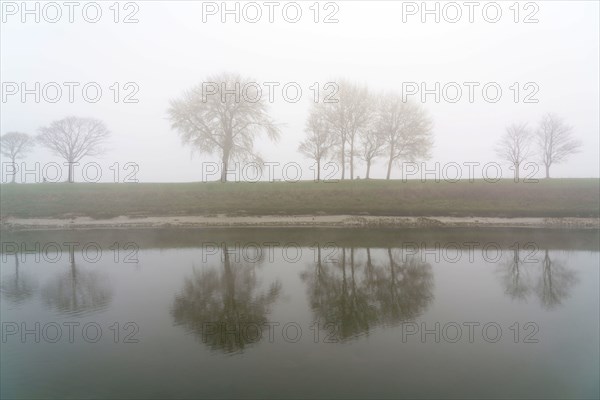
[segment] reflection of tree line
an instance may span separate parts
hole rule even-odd
[[[570,295],[570,291],[577,282],[576,271],[570,269],[562,262],[558,260],[552,260],[546,248],[543,259],[531,261],[529,257],[522,257],[523,252],[518,249],[513,249],[512,253],[500,266],[501,280],[507,295],[516,300],[525,301],[532,295],[536,295],[545,309],[553,309],[560,305]]]
[[[112,293],[108,279],[106,275],[98,271],[83,270],[77,266],[74,250],[72,247],[69,253],[69,266],[68,270],[60,273],[41,288],[41,296],[46,305],[62,314],[80,314],[105,308],[111,301]],[[32,297],[37,287],[34,281],[30,275],[22,275],[19,271],[19,264],[18,255],[15,254],[15,274],[7,279],[2,278],[2,294],[5,299],[15,304],[19,304]]]
[[[324,263],[318,248],[314,271],[302,273],[302,278],[307,284],[311,307],[319,326],[325,328],[332,327],[336,339],[345,339],[368,333],[374,327],[382,324],[393,325],[403,321],[413,319],[425,311],[432,299],[433,277],[430,265],[414,257],[402,259],[397,252],[387,248],[387,259],[380,263],[373,263],[370,249],[366,249],[366,262],[356,262],[355,248],[341,249],[341,258],[334,263]]]
[[[422,261],[418,254],[408,258],[398,249],[387,248],[383,257],[372,257],[372,249],[341,248],[339,260],[332,260],[322,256],[322,248],[318,245],[316,261],[300,275],[306,285],[311,308],[319,327],[325,329],[337,339],[344,340],[368,333],[379,325],[393,325],[416,318],[426,310],[433,298],[433,278],[431,266]],[[239,351],[260,340],[271,307],[281,294],[281,284],[277,281],[271,283],[266,289],[260,290],[257,270],[264,260],[259,256],[256,262],[247,262],[232,254],[226,246],[221,246],[221,261],[187,279],[180,294],[176,296],[172,311],[174,320],[200,336],[203,342],[213,349],[229,352]],[[513,299],[526,300],[534,294],[546,309],[556,308],[568,297],[572,288],[577,282],[576,272],[566,267],[562,261],[552,260],[547,249],[543,258],[535,263],[528,262],[519,250],[513,250],[512,254],[500,265],[501,281],[507,295]],[[71,250],[68,270],[59,274],[42,287],[41,294],[45,304],[63,314],[78,314],[103,309],[110,303],[112,295],[107,276],[99,271],[81,269],[76,263],[75,254]],[[18,258],[15,254],[15,273],[3,278],[1,284],[3,299],[14,304],[20,304],[30,299],[38,288],[31,275],[21,272]],[[224,335],[214,334],[215,329],[230,333]]]
[[[366,262],[356,262],[356,249],[341,248],[341,258],[335,262],[324,262],[319,245],[315,265],[300,275],[307,284],[312,311],[323,329],[334,324],[336,339],[346,339],[369,332],[373,327],[383,324],[393,324],[416,317],[424,311],[432,299],[433,278],[430,265],[411,258],[401,261],[398,253],[391,249],[387,250],[388,259],[382,263],[373,262],[370,249],[366,249]],[[182,291],[176,297],[172,310],[172,314],[176,324],[182,325],[195,334],[212,349],[233,352],[240,351],[264,337],[261,331],[267,328],[267,316],[273,303],[277,300],[281,292],[281,286],[278,281],[271,283],[267,290],[260,291],[256,271],[260,263],[250,263],[231,257],[226,245],[222,245],[220,265],[210,267],[186,280]]]
[[[330,260],[322,255],[322,248],[317,245],[317,256],[313,266],[300,274],[306,284],[311,308],[319,327],[328,331],[330,339],[345,340],[369,333],[373,328],[383,325],[395,325],[415,318],[425,312],[433,298],[433,280],[432,267],[417,254],[409,258],[398,249],[387,248],[384,256],[375,261],[371,249],[340,248],[340,259]],[[212,267],[186,280],[183,290],[176,298],[172,311],[175,322],[185,326],[200,337],[211,349],[229,352],[237,352],[261,340],[270,309],[281,293],[281,286],[278,281],[271,283],[268,290],[259,291],[256,269],[260,264],[231,259],[228,249],[223,245],[220,265]],[[524,268],[522,258],[517,250],[503,265],[503,284],[509,297],[525,299],[534,291],[545,307],[552,308],[561,304],[576,281],[575,272],[567,268],[560,262],[551,260],[547,249],[541,264],[541,272],[537,284],[530,284],[529,267]],[[358,252],[365,256],[359,262]]]

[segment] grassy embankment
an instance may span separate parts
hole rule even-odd
[[[0,184],[0,216],[5,217],[34,218],[87,216],[99,219],[123,215],[132,217],[190,215],[267,215],[340,214],[394,216],[458,216],[497,217],[598,217],[600,213],[600,179],[550,179],[532,183],[514,183],[509,180],[491,183],[480,180],[472,182],[438,182],[367,180],[323,183],[308,182],[288,183],[178,183],[98,184],[85,183],[65,184]]]

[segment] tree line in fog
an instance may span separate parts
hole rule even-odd
[[[412,162],[429,158],[433,142],[433,121],[422,105],[403,99],[400,92],[376,93],[366,86],[345,80],[339,80],[334,100],[321,95],[310,108],[305,124],[305,135],[298,149],[303,156],[315,162],[317,180],[321,179],[323,163],[331,161],[339,163],[342,179],[356,179],[358,162],[365,164],[365,178],[370,179],[372,165],[380,160],[386,164],[386,179],[390,179],[394,167],[400,168],[402,162]],[[172,127],[180,136],[184,144],[201,153],[221,159],[221,181],[226,183],[228,167],[232,162],[262,162],[261,155],[253,148],[258,135],[266,135],[270,140],[277,141],[281,136],[281,128],[269,114],[267,100],[253,93],[257,88],[247,84],[253,82],[236,74],[223,73],[208,78],[205,83],[192,88],[170,103],[168,114]],[[0,137],[1,154],[13,164],[12,183],[16,176],[16,160],[24,158],[37,142],[65,161],[69,165],[67,182],[74,182],[73,166],[85,157],[93,157],[105,152],[110,133],[104,122],[91,118],[68,117],[41,128],[35,138],[23,132],[8,132]],[[555,114],[550,113],[543,116],[536,127],[531,128],[525,123],[509,125],[495,147],[496,155],[510,165],[517,180],[521,166],[527,161],[535,160],[544,166],[546,179],[550,177],[551,166],[562,162],[580,149],[581,143],[573,137],[573,129]],[[231,95],[231,88],[247,86],[245,96]],[[208,92],[206,82],[214,83]]]

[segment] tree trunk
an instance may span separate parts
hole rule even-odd
[[[352,139],[350,145],[350,179],[353,180],[354,178],[354,154],[354,139]]]
[[[69,259],[71,266],[71,293],[72,307],[76,309],[78,308],[77,294],[77,271],[76,267],[75,258],[74,247],[71,246],[69,249]]]
[[[371,160],[367,160],[367,164],[366,177],[365,179],[369,179],[370,174]]]
[[[230,149],[227,148],[223,149],[222,162],[221,182],[223,183],[227,182],[227,175],[229,156],[229,150]]]
[[[395,264],[393,260],[392,251],[391,253],[391,248],[388,248],[388,254],[390,269],[390,274],[391,280],[390,284],[391,290],[392,299],[394,299],[394,289],[396,282]]]
[[[15,183],[16,181],[16,163],[15,158],[14,156],[11,160],[13,168],[12,181],[10,182]]]
[[[73,175],[73,162],[74,161],[70,160],[68,162],[68,178],[67,182],[69,183],[73,183],[74,182]]]
[[[391,175],[391,170],[393,162],[393,157],[391,153],[390,156],[390,157],[387,170],[387,174],[386,179],[389,180]]]
[[[345,141],[346,140],[342,139],[341,150],[341,167],[342,171],[341,178],[343,181],[345,178]]]
[[[545,166],[546,174],[546,179],[550,178],[549,169],[550,171],[550,164],[546,164]]]
[[[318,259],[317,257],[317,262],[319,265],[320,268],[321,264],[321,250],[320,245],[321,244],[317,243],[318,251],[317,255]]]
[[[319,159],[317,159],[317,182],[321,181],[320,180],[320,172],[321,166],[320,168],[321,160]]]
[[[372,284],[373,278],[373,266],[371,258],[370,249],[368,246],[366,250],[367,252],[367,260],[366,269],[367,277],[367,281],[369,285]]]
[[[235,307],[235,277],[232,269],[227,246],[224,242],[221,245],[221,249],[223,257],[222,259],[223,263],[224,271],[223,277],[225,282],[226,294],[224,303],[225,309]]]
[[[515,173],[515,182],[519,182],[520,175],[519,171],[520,167],[519,163],[515,163],[514,165]]]
[[[351,247],[351,251],[350,249],[351,255],[350,260],[351,272],[352,288],[352,292],[353,302],[356,298],[356,289],[355,274],[354,251],[354,247]]]

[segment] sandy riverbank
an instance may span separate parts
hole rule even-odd
[[[306,227],[379,228],[383,227],[396,228],[420,228],[443,227],[456,228],[460,227],[495,228],[529,228],[552,229],[600,229],[600,219],[596,218],[496,218],[474,217],[392,217],[370,216],[332,215],[314,215],[285,216],[277,215],[253,216],[235,216],[216,215],[212,216],[170,216],[134,218],[124,216],[107,219],[94,219],[87,217],[78,217],[67,219],[37,218],[4,218],[0,225],[0,230],[95,229],[172,228],[223,227]]]

